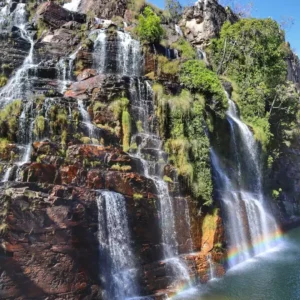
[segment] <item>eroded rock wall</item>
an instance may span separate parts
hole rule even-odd
[[[120,193],[125,197],[129,227],[133,242],[133,250],[139,266],[139,280],[142,295],[154,294],[169,289],[168,266],[163,262],[162,237],[159,213],[158,192],[153,181],[143,176],[142,162],[123,150],[125,130],[121,115],[113,109],[115,101],[121,97],[130,98],[132,78],[115,74],[99,74],[93,67],[93,40],[88,38],[91,28],[81,28],[86,16],[70,14],[56,4],[49,2],[41,5],[36,18],[47,24],[34,46],[33,53],[35,68],[28,73],[31,96],[22,100],[20,110],[11,114],[18,119],[26,106],[31,107],[26,111],[26,128],[32,130],[31,153],[29,161],[20,164],[23,150],[17,137],[10,138],[1,153],[2,178],[8,173],[8,178],[1,183],[0,248],[1,252],[0,271],[0,299],[101,299],[103,287],[100,282],[101,266],[99,262],[98,221],[97,194],[100,189]],[[182,190],[176,180],[176,170],[168,165],[164,168],[167,175],[172,170],[176,184],[169,182],[169,191],[173,198],[176,230],[178,234],[179,254],[189,266],[190,276],[204,282],[208,280],[208,254],[212,255],[218,267],[218,274],[224,274],[223,260],[225,253],[221,248],[224,243],[224,236],[220,214],[210,210],[201,213],[198,203]],[[17,71],[30,47],[17,35],[13,34],[14,44],[4,36],[0,48],[2,52],[1,62],[12,62],[11,70]],[[126,3],[108,2],[97,6],[100,16],[107,18],[116,15],[123,16]],[[93,125],[94,134],[91,138],[80,108],[80,102],[85,107]],[[109,38],[109,44],[112,64],[116,63],[116,36],[113,32]],[[64,71],[72,73],[66,84],[66,91],[62,91],[62,85],[66,80]],[[155,64],[149,64],[146,72],[154,72]],[[92,1],[81,5],[87,5],[81,11],[88,11]],[[70,55],[76,53],[75,57],[70,68]],[[132,121],[133,132],[137,131],[137,125]],[[132,104],[129,100],[128,112],[132,111]],[[188,210],[190,220],[188,224],[186,216]],[[37,28],[32,27],[34,35]],[[148,155],[156,155],[150,151]]]

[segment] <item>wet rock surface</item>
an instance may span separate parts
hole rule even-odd
[[[110,51],[110,74],[104,74],[95,69],[93,62],[93,44],[81,27],[86,19],[86,15],[70,12],[52,2],[41,4],[37,11],[36,20],[42,20],[47,26],[35,42],[33,51],[34,65],[26,74],[31,95],[23,99],[20,114],[25,115],[24,122],[18,121],[24,138],[14,137],[0,154],[2,182],[0,188],[1,221],[0,228],[0,299],[102,299],[103,288],[98,274],[103,268],[99,262],[99,226],[97,201],[99,190],[106,190],[122,194],[126,202],[129,229],[131,234],[133,252],[139,266],[139,281],[142,295],[156,294],[155,299],[163,299],[165,294],[172,290],[169,265],[164,262],[160,209],[157,186],[154,181],[146,176],[142,161],[135,157],[137,145],[129,149],[124,149],[126,130],[138,135],[138,125],[132,114],[137,111],[132,95],[140,93],[140,100],[144,101],[141,89],[146,84],[143,71],[140,77],[117,74],[118,36],[113,32],[107,40]],[[222,260],[225,254],[214,246],[225,241],[220,217],[213,219],[215,226],[207,231],[203,231],[206,212],[201,215],[196,201],[182,191],[177,181],[176,170],[168,165],[163,172],[176,180],[168,185],[169,191],[174,200],[175,225],[178,236],[178,246],[180,257],[189,267],[190,277],[200,281],[207,282],[207,256],[210,252],[219,269],[218,274],[223,272]],[[1,32],[0,57],[1,64],[10,64],[8,75],[13,76],[28,54],[30,46],[15,30],[9,39]],[[109,18],[116,16],[124,16],[127,5],[126,1],[86,1],[81,2],[80,12],[85,13],[93,6],[98,17]],[[153,145],[142,150],[143,157],[155,162],[155,168],[159,169],[168,159],[167,154]],[[146,55],[145,74],[155,71],[153,53]],[[131,114],[131,128],[126,127],[126,113]],[[157,121],[152,111],[148,117],[156,127]],[[30,149],[29,159],[24,159],[25,149]],[[190,225],[184,215],[189,211]],[[129,98],[127,105],[119,100]],[[191,224],[191,232],[186,231]]]

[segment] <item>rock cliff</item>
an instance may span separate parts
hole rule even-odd
[[[174,224],[178,237],[178,255],[187,267],[188,276],[202,282],[208,281],[208,255],[212,255],[220,277],[224,272],[223,260],[225,252],[222,248],[224,237],[221,216],[208,209],[200,214],[199,205],[190,195],[180,188],[175,168],[168,163],[167,154],[158,149],[159,137],[147,140],[140,153],[166,180],[159,183],[145,175],[143,162],[137,154],[137,149],[145,137],[139,134],[139,112],[136,108],[136,101],[150,103],[149,114],[144,118],[156,120],[152,124],[158,124],[153,107],[154,99],[148,89],[149,83],[144,77],[143,67],[135,48],[125,49],[126,43],[136,43],[127,32],[117,31],[117,26],[110,23],[105,41],[108,51],[103,53],[101,41],[102,25],[93,20],[86,23],[86,14],[93,6],[96,17],[108,18],[125,15],[126,2],[83,1],[80,5],[80,13],[70,12],[54,2],[43,3],[38,6],[28,30],[14,26],[10,35],[9,30],[1,31],[0,62],[3,74],[9,78],[7,86],[0,90],[0,96],[6,104],[2,106],[1,169],[2,173],[1,194],[1,229],[0,299],[103,299],[106,289],[101,278],[106,271],[99,256],[99,233],[108,230],[99,226],[99,191],[108,191],[121,194],[125,199],[129,231],[132,239],[132,252],[138,265],[138,280],[141,295],[156,295],[157,299],[175,289],[172,278],[178,276],[164,260],[159,195],[161,186],[167,187],[174,203]],[[148,64],[147,73],[156,72],[155,64]],[[137,139],[133,143],[129,141],[128,132]],[[127,56],[122,57],[122,51],[128,51]],[[149,60],[153,60],[153,54],[149,54]],[[17,9],[23,9],[23,5],[19,5]],[[211,224],[205,229],[203,224]],[[130,124],[125,120],[128,115]],[[125,39],[125,46],[120,38]],[[152,133],[157,134],[158,128]],[[118,67],[121,61],[122,69]]]
[[[206,283],[210,278],[209,270],[213,267],[217,278],[225,274],[228,242],[224,227],[224,215],[217,195],[220,191],[212,186],[213,175],[210,165],[210,141],[220,140],[225,145],[229,144],[229,126],[216,108],[219,100],[208,87],[204,92],[208,99],[206,104],[203,95],[188,93],[179,81],[178,66],[188,60],[198,61],[195,46],[202,48],[208,45],[211,38],[217,37],[223,24],[227,21],[234,23],[239,19],[229,8],[224,8],[213,0],[200,1],[186,10],[180,23],[183,33],[173,24],[164,24],[167,42],[163,45],[149,44],[142,45],[134,38],[136,22],[128,1],[83,0],[79,4],[78,12],[71,12],[58,3],[50,2],[7,3],[0,15],[5,12],[10,21],[0,22],[0,106],[0,152],[1,174],[0,197],[0,299],[119,299],[114,290],[116,285],[126,290],[130,278],[135,278],[134,296],[148,296],[154,299],[162,299],[187,283]],[[290,154],[299,154],[291,149],[282,156],[273,173],[277,181],[283,180],[284,174],[299,177],[295,165],[286,173],[282,166],[295,164]],[[299,62],[293,57],[289,57],[289,80],[299,83]],[[299,209],[298,198],[291,210],[287,200],[285,219]],[[298,193],[297,183],[286,188],[285,197]],[[213,137],[208,137],[211,126],[218,130]],[[210,79],[213,73],[200,63],[207,73]],[[228,100],[218,80],[223,99]],[[225,80],[224,86],[231,90],[231,85]],[[173,114],[178,108],[182,109],[182,114]],[[113,270],[120,282],[114,282]],[[125,14],[130,24],[123,24]],[[206,200],[203,191],[209,193]]]

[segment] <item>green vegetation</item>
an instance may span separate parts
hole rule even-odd
[[[133,195],[133,199],[137,201],[142,199],[143,197],[143,195],[138,193],[134,193]]]
[[[113,112],[114,116],[114,118],[122,124],[123,142],[123,149],[126,153],[130,148],[131,130],[131,118],[128,110],[129,100],[125,97],[120,97],[122,98],[118,98],[111,103],[108,108]],[[112,129],[112,133],[119,130],[118,126],[114,129],[116,130]]]
[[[169,160],[177,169],[178,175],[182,177],[191,190],[193,195],[200,203],[208,206],[212,204],[212,182],[209,149],[209,141],[204,131],[205,115],[205,100],[203,96],[197,94],[193,94],[189,91],[184,89],[177,95],[166,95],[162,86],[156,83],[153,87],[157,105],[157,115],[160,122],[160,133],[166,140],[165,145],[165,149],[169,154]]]
[[[142,133],[143,131],[142,120],[141,122],[140,120],[136,122],[136,127],[139,133]]]
[[[169,177],[165,175],[163,178],[164,181],[168,183],[173,183],[173,180]]]
[[[3,74],[1,74],[0,77],[0,88],[6,85],[8,81],[8,78]]]
[[[18,128],[18,123],[19,117],[21,113],[22,104],[21,100],[17,100],[5,106],[0,112],[0,133],[1,137],[7,138],[11,141],[15,141],[16,135]]]
[[[184,60],[191,60],[196,59],[197,55],[197,54],[195,50],[190,43],[183,38],[181,37],[177,42],[172,44],[171,47],[173,49],[177,49],[181,54],[181,58]]]
[[[37,116],[35,120],[34,127],[34,134],[39,137],[41,137],[43,134],[45,130],[45,118],[42,116]]]
[[[120,117],[121,115],[124,110],[127,110],[129,104],[129,100],[125,97],[123,97],[115,100],[109,105],[109,109],[113,112],[115,119],[121,118]]]
[[[0,138],[0,154],[2,158],[5,154],[7,154],[8,149],[7,147],[9,144],[9,140],[5,138]]]
[[[220,38],[213,40],[209,48],[209,53],[215,71],[219,74],[228,78],[235,83],[235,93],[234,97],[240,108],[242,118],[254,130],[256,139],[260,141],[265,151],[269,147],[274,150],[279,144],[285,144],[292,138],[286,133],[293,128],[296,118],[298,99],[296,92],[291,90],[290,85],[286,83],[287,67],[285,59],[291,52],[291,51],[285,42],[284,33],[276,22],[270,19],[243,19],[232,25],[228,22],[224,24],[221,31]]]
[[[161,21],[160,17],[156,15],[154,11],[148,6],[147,6],[139,17],[139,20],[137,28],[137,33],[140,38],[143,42],[153,43],[155,42],[159,42],[162,38],[164,31],[161,25]]]
[[[93,112],[94,114],[98,112],[99,111],[101,111],[105,106],[106,105],[100,102],[95,102],[93,106]]]
[[[168,58],[164,56],[158,56],[158,76],[168,75],[175,76],[173,77],[178,76],[178,75],[180,68],[180,61],[178,60],[168,60]]]
[[[207,214],[204,219],[203,221],[202,228],[202,232],[207,233],[209,233],[211,231],[216,231],[217,225],[217,220],[219,212],[219,210],[218,209],[214,209],[212,214]]]
[[[274,190],[272,191],[272,195],[275,200],[278,200],[279,197],[282,192],[282,190],[280,187],[279,190]]]
[[[37,24],[37,38],[41,38],[42,34],[48,29],[47,25],[42,19],[38,19]]]
[[[217,75],[212,71],[208,69],[203,61],[195,60],[189,60],[182,65],[180,77],[180,81],[189,89],[193,92],[197,92],[205,94],[207,98],[211,98],[212,101],[207,102],[211,109],[223,115],[228,107],[227,98],[221,83]]]
[[[131,128],[131,118],[129,112],[126,110],[125,109],[122,113],[122,120],[123,138],[123,149],[126,153],[130,148]]]
[[[82,60],[77,60],[75,66],[75,70],[74,74],[76,75],[79,75],[84,69],[84,64]]]
[[[111,166],[111,170],[118,171],[126,172],[130,172],[132,169],[133,168],[129,165],[125,165],[121,166],[120,164],[115,164]]]

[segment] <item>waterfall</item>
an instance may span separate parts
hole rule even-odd
[[[12,22],[14,26],[18,27],[20,31],[21,37],[29,43],[30,43],[30,48],[29,52],[22,65],[16,72],[6,85],[0,91],[0,99],[2,107],[16,99],[24,99],[24,97],[27,97],[30,92],[30,83],[29,79],[28,74],[29,69],[33,69],[37,67],[33,63],[33,56],[34,42],[30,34],[26,28],[26,13],[25,4],[19,3],[13,13],[14,18]]]
[[[93,124],[91,120],[90,116],[88,112],[85,108],[82,100],[78,100],[78,108],[83,119],[83,124],[87,127],[90,140],[91,139],[96,138],[95,131],[99,129],[94,125]]]
[[[212,254],[208,254],[207,256],[207,260],[209,267],[209,280],[212,280],[216,278],[215,271],[214,263],[213,263],[211,255]]]
[[[8,0],[4,6],[0,9],[0,31],[5,30],[9,30],[14,26],[19,27],[26,23],[26,15],[27,15],[25,6],[27,5],[23,3],[18,3],[14,9],[13,8],[14,4],[12,0]]]
[[[26,26],[26,20],[27,16],[26,9],[26,4],[22,3],[18,3],[13,11],[10,14],[11,8],[11,2],[8,0],[6,7],[2,8],[0,16],[6,13],[6,20],[10,20],[9,24],[5,24],[9,27],[14,26],[18,28],[22,39],[26,40],[30,45],[30,49],[21,66],[7,83],[0,91],[1,107],[2,107],[17,99],[21,99],[24,101],[23,108],[19,121],[18,140],[19,146],[22,150],[21,160],[15,164],[19,167],[17,173],[19,172],[21,166],[30,161],[32,137],[34,122],[33,120],[29,127],[26,120],[26,115],[32,107],[32,101],[25,102],[30,98],[31,92],[31,84],[29,78],[29,70],[37,67],[33,62],[33,58],[34,42],[32,37]],[[7,182],[10,178],[13,167],[8,167],[3,177],[2,182]],[[3,22],[1,24],[3,27]]]
[[[132,156],[139,159],[143,166],[144,176],[152,180],[156,187],[158,194],[160,205],[159,213],[161,223],[163,254],[166,267],[171,279],[170,285],[174,287],[178,284],[182,283],[189,284],[191,280],[189,275],[188,268],[178,255],[178,248],[174,214],[173,201],[169,194],[167,183],[163,181],[163,172],[166,162],[167,155],[162,149],[162,142],[155,131],[155,114],[152,89],[149,83],[139,78],[142,74],[143,58],[140,47],[140,43],[132,38],[128,32],[117,31],[116,36],[112,35],[108,36],[105,30],[96,30],[91,33],[91,37],[97,35],[94,41],[93,63],[99,74],[108,74],[115,73],[120,76],[130,76],[130,88],[131,112],[134,117],[136,123],[140,125],[141,132],[132,137],[132,143],[138,144],[138,150],[136,154],[132,154]],[[120,273],[116,269],[118,265],[122,266],[122,262],[119,262],[118,253],[114,253],[110,258],[113,272]],[[151,152],[157,154],[154,160],[144,158]],[[185,216],[189,225],[189,220],[188,211],[185,210]],[[106,274],[105,280],[111,277],[111,274]],[[110,293],[114,294],[116,289],[111,288]],[[118,215],[118,218],[126,220],[126,218]],[[111,51],[112,47],[118,51]],[[113,283],[116,287],[119,284]],[[126,261],[130,263],[130,258]],[[123,285],[127,286],[129,284],[125,283]]]
[[[131,35],[128,33],[120,31],[117,31],[116,44],[117,51],[115,59],[112,52],[108,57],[108,47],[109,43],[107,39],[107,35],[105,30],[98,30],[91,33],[91,35],[98,34],[94,42],[94,49],[93,56],[94,68],[97,69],[98,73],[115,73],[119,75],[130,76],[141,76],[142,70],[143,58],[141,53],[139,41],[132,39]]]
[[[3,180],[2,178],[1,182],[5,182],[9,181],[11,174],[11,173],[13,169],[13,167],[8,167],[5,173],[4,172]]]
[[[209,64],[206,53],[205,51],[199,48],[197,48],[198,59],[203,60],[208,67]]]
[[[72,81],[73,77],[73,73],[74,61],[75,60],[78,53],[81,49],[81,45],[77,50],[70,55],[67,59],[63,58],[60,59],[56,66],[60,80],[59,83],[59,89],[62,94],[66,91],[67,87]]]
[[[278,234],[278,227],[274,218],[267,210],[262,187],[262,178],[258,145],[252,133],[246,124],[241,121],[239,117],[237,108],[235,104],[232,100],[228,99],[229,104],[229,108],[227,112],[227,119],[230,125],[231,133],[231,151],[234,164],[233,170],[228,170],[222,163],[219,157],[215,151],[211,148],[211,161],[213,166],[216,182],[222,202],[225,214],[225,225],[229,242],[229,254],[230,258],[229,265],[231,267],[265,251],[266,251],[275,245],[270,241],[272,237]]]
[[[81,2],[81,0],[71,0],[71,2],[67,3],[64,4],[63,7],[64,8],[68,10],[73,12],[77,12],[80,4]]]
[[[141,66],[142,60],[139,41],[133,39],[129,33],[118,31],[118,47],[117,58],[118,64],[117,69],[119,74],[130,76],[141,76]]]
[[[64,58],[60,59],[56,66],[60,78],[60,82],[59,87],[61,93],[64,93],[66,91],[67,87],[73,80],[73,75],[74,59],[75,61],[77,55],[81,48],[81,45],[77,50],[70,55],[67,59]],[[82,100],[78,99],[78,108],[80,113],[83,120],[83,124],[85,125],[88,131],[88,135],[90,139],[96,138],[95,133],[98,128],[94,126],[92,122],[89,114],[84,105]]]
[[[97,69],[98,73],[104,73],[106,70],[106,63],[107,43],[107,39],[106,32],[103,30],[99,30],[95,32],[92,32],[92,34],[97,34],[97,38],[94,42],[93,61],[94,68]]]
[[[142,162],[145,176],[153,181],[157,189],[160,206],[159,214],[160,214],[160,224],[162,232],[163,252],[167,266],[171,268],[171,272],[175,278],[173,285],[175,285],[179,282],[190,283],[190,277],[187,267],[184,263],[178,256],[178,248],[174,214],[173,201],[169,194],[168,185],[163,179],[163,172],[166,161],[166,156],[162,148],[162,142],[155,133],[154,109],[152,88],[148,82],[144,83],[140,79],[132,80],[130,92],[131,93],[132,109],[136,122],[140,122],[143,132],[138,133],[132,137],[132,143],[137,142],[138,146],[138,151],[134,156]],[[156,160],[145,159],[150,152],[155,154]],[[185,217],[189,214],[185,211]],[[189,215],[187,221],[189,223]]]
[[[121,300],[138,295],[138,288],[136,282],[136,274],[137,270],[135,267],[134,255],[131,249],[131,240],[128,226],[126,206],[126,199],[120,194],[107,191],[100,191],[97,199],[98,213],[98,235],[100,256],[101,280],[105,289],[104,299],[111,300]]]
[[[178,35],[182,37],[183,37],[183,33],[179,25],[175,24],[175,30]]]

